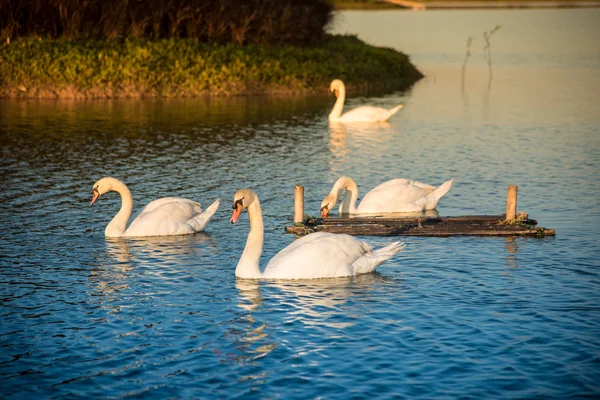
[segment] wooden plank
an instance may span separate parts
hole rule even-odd
[[[455,226],[442,229],[438,229],[438,227],[425,227],[420,228],[413,226],[404,227],[400,226],[370,225],[360,225],[356,226],[346,225],[318,225],[313,227],[299,226],[290,226],[285,228],[286,232],[298,235],[304,235],[314,232],[322,232],[341,233],[359,236],[411,236],[434,237],[467,236],[533,236],[538,237],[551,236],[555,236],[555,230],[543,228],[526,228],[517,226],[503,225],[475,226],[461,229]]]
[[[331,217],[326,219],[319,218],[315,219],[317,225],[325,224],[329,225],[338,224],[352,225],[367,224],[418,224],[419,222],[423,224],[432,223],[497,223],[505,220],[505,215],[473,215],[469,216],[443,217],[413,217],[397,217],[387,218],[382,216],[372,217],[365,217],[335,218]],[[536,225],[538,221],[531,219],[527,219],[522,222],[528,225]]]
[[[432,236],[437,237],[460,236],[534,236],[538,237],[555,236],[555,230],[537,227],[537,221],[529,218],[525,212],[516,213],[517,199],[517,186],[508,186],[506,214],[500,215],[472,215],[449,217],[440,217],[435,210],[416,215],[398,214],[344,215],[338,217],[317,218],[309,217],[304,220],[298,206],[303,203],[303,191],[301,186],[296,186],[295,201],[294,226],[285,227],[285,232],[300,235],[304,235],[314,232],[328,232],[364,236]]]
[[[535,236],[539,237],[555,235],[555,230],[536,227],[538,221],[528,218],[527,214],[520,213],[521,220],[506,221],[504,215],[478,215],[447,217],[416,216],[387,218],[382,216],[372,217],[359,216],[348,218],[311,218],[286,228],[286,232],[298,235],[303,235],[313,232],[323,232],[342,233],[360,236],[416,236],[437,237],[460,236]]]

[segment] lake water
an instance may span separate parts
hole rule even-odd
[[[205,99],[133,101],[2,101],[0,111],[2,188],[0,195],[2,231],[0,242],[0,393],[3,398],[388,398],[592,398],[600,396],[600,129],[600,9],[401,12],[342,12],[332,31],[356,34],[367,42],[404,50],[427,76],[406,92],[350,98],[347,104],[406,105],[389,123],[372,126],[329,126],[326,118],[334,101],[331,97]],[[377,273],[345,279],[299,282],[237,282],[233,273],[249,230],[246,213],[237,225],[228,224],[234,192],[243,186],[254,189],[262,200],[266,232],[262,264],[294,239],[282,232],[292,216],[294,184],[305,185],[306,213],[316,216],[322,198],[342,173],[354,177],[362,193],[390,178],[407,177],[438,185],[453,176],[456,184],[438,206],[439,215],[502,214],[508,185],[519,185],[519,209],[558,233],[555,238],[406,238],[407,249],[381,266]],[[105,240],[103,229],[120,207],[117,193],[108,194],[90,208],[92,183],[104,176],[115,176],[129,185],[137,208],[156,198],[174,195],[200,200],[205,207],[218,197],[223,203],[205,233],[191,236],[127,240]],[[483,56],[483,32],[502,26],[491,38],[492,74]],[[374,245],[386,245],[396,237],[363,237]],[[470,56],[463,71],[467,37],[473,37]]]

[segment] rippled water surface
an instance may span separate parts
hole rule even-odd
[[[343,13],[332,30],[357,34],[368,42],[404,50],[427,76],[407,92],[349,98],[348,104],[406,105],[389,123],[370,126],[328,126],[327,117],[333,98],[249,98],[152,101],[0,102],[1,189],[0,284],[0,394],[6,398],[94,397],[195,398],[388,398],[590,398],[600,396],[600,283],[599,273],[600,51],[599,9],[583,10],[401,12]],[[441,215],[499,214],[504,211],[507,185],[519,185],[519,209],[558,232],[556,238],[406,238],[407,249],[371,274],[345,279],[298,282],[237,282],[233,273],[248,231],[247,215],[234,227],[228,221],[233,193],[244,186],[256,190],[262,201],[266,231],[263,263],[294,239],[282,230],[291,221],[293,185],[305,185],[307,214],[316,215],[322,198],[341,173],[355,177],[362,194],[387,179],[404,176],[435,184],[455,177],[455,185],[437,208]],[[91,185],[102,176],[116,176],[129,185],[137,208],[158,197],[175,195],[199,200],[205,206],[220,197],[223,204],[204,234],[183,237],[107,240],[103,229],[120,207],[117,193],[107,194],[90,209]],[[492,38],[492,76],[483,57],[483,31],[502,25]],[[474,38],[466,68],[462,70],[468,36]],[[387,245],[395,238],[363,238],[375,245]]]

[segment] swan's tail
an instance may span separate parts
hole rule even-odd
[[[387,246],[374,250],[369,253],[364,255],[358,259],[352,264],[355,275],[372,272],[376,270],[376,268],[384,262],[392,257],[407,246],[402,242],[394,242]]]
[[[451,188],[453,183],[453,179],[450,179],[441,185],[436,189],[426,196],[420,199],[415,203],[422,207],[420,208],[423,210],[430,210],[434,209],[437,205],[439,201]]]
[[[386,257],[385,259],[391,258],[393,256],[402,250],[407,246],[404,242],[394,242],[389,245],[372,251],[371,253],[378,256],[379,257]]]
[[[399,105],[393,108],[388,110],[390,114],[390,116],[394,115],[397,112],[403,107],[403,104],[399,104]]]
[[[213,203],[205,210],[194,218],[187,222],[198,232],[202,231],[208,224],[211,218],[217,210],[220,204],[220,199],[218,199]]]
[[[412,184],[420,188],[425,191],[427,195],[431,194],[436,188],[435,186],[415,181],[413,179]]]

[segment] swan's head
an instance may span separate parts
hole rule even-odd
[[[337,202],[337,199],[336,199],[334,194],[330,193],[322,201],[320,210],[321,218],[326,218],[328,215],[330,210],[334,208]]]
[[[334,93],[337,98],[339,95],[340,89],[341,91],[344,87],[344,83],[341,80],[337,79],[336,79],[332,81],[330,85],[330,91]]]
[[[232,206],[233,212],[230,221],[232,224],[236,222],[244,209],[248,208],[257,198],[256,194],[252,191],[248,189],[241,189],[235,194]]]
[[[346,176],[342,176],[334,184],[332,189],[328,195],[322,201],[320,210],[322,218],[326,218],[329,212],[336,206],[338,202],[344,195],[344,191],[348,190],[349,187],[355,187],[355,184],[351,177]]]
[[[121,182],[116,179],[110,177],[106,177],[99,180],[93,185],[92,194],[93,196],[90,205],[91,207],[101,195],[110,191],[113,190],[113,186],[115,182]]]

